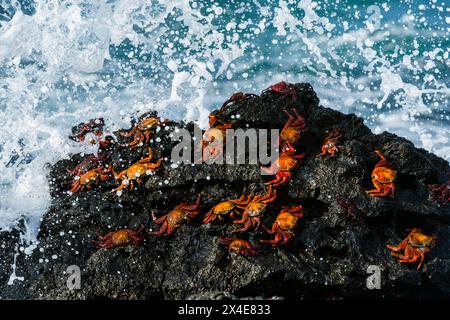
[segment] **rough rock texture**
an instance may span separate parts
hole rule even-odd
[[[375,136],[354,114],[347,115],[319,106],[319,100],[309,84],[297,84],[296,107],[306,119],[308,129],[300,143],[300,152],[306,152],[307,157],[288,185],[279,188],[278,200],[267,211],[264,224],[271,225],[281,205],[303,204],[305,212],[293,241],[284,247],[264,247],[261,255],[253,257],[231,254],[218,245],[216,238],[235,227],[232,223],[201,224],[202,216],[216,203],[245,194],[262,194],[265,190],[263,182],[270,178],[261,176],[257,165],[186,165],[173,168],[169,163],[172,145],[170,134],[174,126],[193,128],[192,124],[173,124],[158,131],[151,144],[158,156],[167,158],[164,168],[132,192],[125,191],[120,197],[109,191],[118,184],[113,180],[104,184],[98,189],[75,195],[67,195],[65,167],[74,167],[81,159],[79,155],[53,165],[49,179],[52,183],[52,206],[44,217],[39,234],[39,245],[31,255],[19,254],[16,263],[16,274],[26,279],[6,286],[19,236],[18,230],[0,233],[0,298],[59,299],[111,298],[116,299],[203,299],[234,299],[246,297],[299,299],[304,298],[336,299],[356,297],[375,298],[450,298],[450,206],[443,206],[431,200],[427,184],[446,182],[450,177],[450,165],[441,158],[415,147],[407,140],[386,132]],[[91,242],[97,231],[104,233],[120,228],[147,225],[149,229],[156,229],[150,218],[151,211],[160,216],[181,202],[193,202],[197,193],[202,194],[202,213],[188,225],[184,225],[169,237],[148,236],[143,245],[96,251]],[[289,104],[290,98],[266,91],[260,96],[235,104],[240,120],[234,122],[236,127],[282,128],[287,116],[280,111]],[[385,244],[398,244],[406,235],[406,228],[418,227],[439,237],[438,244],[427,257],[423,269],[417,272],[416,265],[400,264],[388,252]],[[369,176],[379,158],[373,153],[375,149],[380,149],[398,170],[397,191],[393,197],[385,199],[369,197],[364,193],[373,187]],[[326,132],[337,127],[344,135],[338,156],[330,159],[316,158]],[[116,146],[111,159],[118,171],[140,158],[144,149],[131,152]],[[349,220],[335,200],[337,195],[355,204],[363,213],[364,219],[360,221]],[[68,276],[65,271],[69,265],[78,265],[82,271],[82,290],[68,291],[66,284]],[[370,264],[380,266],[382,273],[382,290],[370,290],[366,288],[367,269]],[[259,239],[269,237],[262,231],[246,233],[242,236],[257,245]]]

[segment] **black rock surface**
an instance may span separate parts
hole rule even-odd
[[[305,214],[292,242],[285,246],[273,247],[262,246],[262,254],[254,257],[231,254],[217,243],[218,237],[238,226],[228,222],[202,225],[203,215],[216,203],[245,194],[260,194],[265,192],[264,182],[270,178],[261,175],[258,165],[170,165],[170,154],[175,142],[171,141],[170,135],[175,126],[193,129],[193,124],[171,123],[157,131],[151,143],[157,156],[166,159],[161,170],[149,178],[133,192],[125,191],[120,197],[110,191],[118,184],[112,179],[94,190],[72,195],[67,194],[64,182],[69,178],[65,167],[73,168],[81,159],[80,154],[53,164],[49,177],[51,183],[52,203],[41,224],[37,247],[30,256],[20,252],[20,229],[0,232],[0,297],[24,299],[86,299],[99,298],[122,299],[236,299],[245,297],[298,299],[393,298],[450,298],[450,206],[443,206],[431,200],[428,185],[450,180],[450,168],[448,162],[422,149],[415,148],[410,141],[387,132],[375,135],[363,124],[363,120],[352,114],[347,115],[319,105],[319,100],[310,84],[296,84],[296,107],[305,118],[308,128],[299,145],[299,152],[306,152],[307,156],[289,184],[279,187],[278,198],[267,212],[263,223],[270,227],[282,205],[303,205]],[[153,230],[158,227],[152,223],[151,212],[162,215],[181,202],[194,202],[197,193],[202,194],[202,210],[198,217],[168,237],[148,236],[142,245],[98,250],[91,244],[96,232],[105,233],[116,229],[144,225]],[[238,128],[282,128],[287,118],[281,110],[290,106],[291,97],[265,91],[260,95],[235,104],[229,119]],[[415,227],[438,236],[438,243],[427,256],[422,270],[416,270],[417,264],[401,264],[389,254],[385,244],[398,244],[407,234],[406,229]],[[370,179],[371,171],[379,158],[373,153],[378,148],[398,169],[397,190],[392,198],[376,198],[367,196],[365,192],[373,187]],[[330,159],[317,158],[326,132],[336,127],[343,135],[338,156]],[[145,154],[145,148],[131,151],[116,145],[111,158],[116,170],[122,170]],[[383,286],[379,291],[366,288],[367,268],[371,265],[380,266]],[[66,283],[69,275],[65,273],[70,264],[81,267],[81,290],[68,290]],[[354,204],[361,212],[363,218],[354,220],[348,218],[336,201],[337,196]],[[243,234],[243,238],[258,246],[259,239],[269,238],[262,230]],[[16,275],[25,278],[7,285],[15,257]]]

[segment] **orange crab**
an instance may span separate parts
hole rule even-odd
[[[377,150],[374,152],[379,156],[381,160],[376,164],[374,169],[373,169],[371,178],[375,187],[376,188],[365,192],[370,195],[376,197],[388,197],[393,195],[395,191],[395,183],[397,171],[393,169],[393,164],[387,160],[383,154]]]
[[[94,185],[98,185],[102,181],[107,181],[110,177],[109,169],[105,170],[102,166],[97,168],[86,172],[86,173],[76,176],[69,191],[71,193],[75,193],[83,191],[86,187],[90,191]]]
[[[117,247],[125,246],[130,244],[135,245],[139,245],[144,239],[144,237],[139,235],[144,231],[145,227],[141,226],[142,227],[136,230],[134,229],[122,229],[110,232],[105,235],[102,235],[98,233],[95,234],[98,236],[99,240],[94,240],[92,241],[96,248],[100,249],[101,248],[111,249]]]
[[[219,244],[228,246],[228,251],[233,252],[247,256],[253,256],[258,255],[260,251],[259,249],[254,247],[247,241],[242,239],[234,238],[227,238],[223,237],[219,239]]]
[[[259,240],[263,243],[272,244],[273,246],[286,244],[293,238],[294,234],[294,230],[297,225],[298,220],[303,216],[303,206],[295,206],[291,207],[283,207],[276,219],[271,229],[268,228],[263,225],[262,226],[265,231],[272,235],[275,235],[274,239],[270,240]]]
[[[317,157],[325,156],[328,160],[328,158],[336,156],[339,150],[337,145],[342,137],[342,134],[335,128],[325,137],[324,142],[321,148],[322,151]]]
[[[243,194],[240,198],[221,202],[213,207],[205,216],[202,223],[206,224],[216,220],[217,219],[221,221],[223,220],[225,216],[229,216],[234,219],[239,212],[238,209],[244,209],[248,205],[251,200],[251,196],[246,197]]]
[[[201,196],[199,193],[195,204],[182,203],[178,205],[171,211],[167,214],[159,218],[158,218],[152,213],[153,222],[161,225],[159,231],[148,233],[152,235],[163,236],[167,236],[174,232],[178,228],[184,223],[188,223],[191,219],[196,217],[200,211]]]
[[[296,154],[296,149],[286,143],[283,147],[282,152],[279,156],[277,160],[269,167],[263,167],[262,170],[268,174],[276,174],[276,178],[272,180],[265,183],[267,185],[272,185],[277,186],[285,183],[291,180],[293,175],[292,171],[296,169],[299,164],[299,160],[305,157],[305,153],[300,154]]]
[[[244,226],[242,228],[236,229],[230,232],[231,233],[244,232],[251,228],[254,230],[258,229],[261,223],[260,219],[266,211],[268,203],[275,201],[276,197],[276,190],[274,190],[273,186],[269,186],[267,194],[255,196],[250,198],[249,204],[245,207],[244,211],[240,220],[234,220],[233,223],[237,224],[241,224]]]
[[[295,108],[291,108],[295,116],[291,114],[285,109],[283,110],[287,115],[289,119],[288,119],[280,133],[280,137],[281,143],[287,143],[291,147],[296,144],[300,140],[302,133],[307,132],[306,125],[304,119],[298,112]]]
[[[226,135],[226,130],[232,128],[232,125],[223,123],[212,128],[206,130],[202,137],[202,161],[213,161],[223,156],[223,149],[225,141]]]
[[[430,252],[432,247],[436,244],[437,237],[433,235],[427,235],[423,233],[421,229],[414,228],[412,229],[408,229],[409,233],[407,237],[397,246],[387,245],[387,248],[392,251],[391,255],[399,259],[400,263],[413,263],[420,259],[417,269],[418,271],[423,263],[426,253]],[[396,252],[402,251],[403,249],[403,254]]]
[[[134,137],[130,143],[121,144],[121,146],[128,147],[131,149],[134,149],[144,145],[144,146],[148,144],[150,140],[151,134],[155,127],[162,123],[166,123],[167,121],[162,122],[159,117],[151,116],[147,116],[139,120],[137,124],[128,132],[120,131],[119,132],[120,135],[126,138]]]
[[[130,191],[132,191],[134,187],[133,181],[136,180],[140,185],[142,182],[142,178],[147,175],[147,176],[157,171],[161,164],[162,160],[160,159],[155,163],[149,163],[153,158],[153,152],[151,148],[149,148],[149,152],[147,157],[140,160],[134,164],[127,169],[118,174],[112,169],[113,174],[116,179],[122,179],[121,185],[112,191],[114,192],[119,191],[125,188],[130,188]]]
[[[292,104],[293,102],[294,104],[297,99],[297,92],[294,85],[290,83],[284,81],[280,82],[273,85],[262,91],[264,92],[268,92],[268,91],[277,93],[282,94],[291,98]]]

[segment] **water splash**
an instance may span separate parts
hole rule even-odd
[[[323,105],[362,116],[368,125],[377,132],[389,130],[409,138],[417,145],[450,160],[449,121],[449,20],[444,17],[449,8],[437,1],[401,1],[394,6],[388,2],[334,1],[325,2],[276,0],[230,1],[131,1],[31,0],[17,2],[1,0],[0,8],[0,228],[10,225],[24,216],[35,233],[50,200],[47,181],[48,163],[52,163],[74,152],[89,152],[88,147],[76,144],[67,139],[71,127],[90,118],[103,117],[111,130],[128,126],[132,116],[154,108],[164,116],[178,120],[194,120],[204,127],[210,110],[237,90],[256,92],[278,81],[310,82],[317,91]]]

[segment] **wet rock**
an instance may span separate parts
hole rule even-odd
[[[305,214],[291,243],[282,247],[263,247],[260,256],[248,257],[227,252],[217,242],[218,237],[236,228],[231,222],[202,224],[203,215],[218,202],[248,194],[262,194],[267,191],[263,183],[273,177],[261,176],[259,165],[170,165],[171,151],[176,142],[171,140],[171,133],[175,127],[193,129],[193,124],[171,123],[158,129],[151,143],[156,157],[165,159],[161,170],[147,178],[133,192],[125,191],[120,196],[110,191],[119,184],[113,179],[93,190],[73,195],[67,194],[69,176],[65,168],[72,168],[81,161],[80,154],[54,164],[49,177],[52,184],[52,206],[44,217],[40,228],[38,248],[29,256],[23,255],[17,260],[18,271],[25,280],[1,287],[0,296],[39,299],[91,299],[96,298],[131,299],[204,298],[209,299],[274,298],[307,299],[311,298],[338,299],[353,297],[378,298],[450,298],[450,206],[443,206],[431,200],[427,185],[447,181],[450,177],[450,166],[445,160],[416,147],[407,140],[387,132],[375,136],[358,117],[319,106],[319,100],[309,84],[297,84],[295,106],[305,118],[308,128],[299,145],[299,153],[305,152],[307,156],[290,183],[279,187],[277,200],[270,206],[262,223],[270,227],[282,205],[303,205]],[[109,250],[96,250],[91,243],[97,231],[103,234],[119,228],[146,226],[149,231],[159,228],[152,222],[151,213],[161,217],[181,202],[194,202],[198,193],[202,194],[202,209],[200,215],[168,237],[148,236],[141,246],[131,246]],[[277,93],[265,92],[260,95],[231,105],[227,120],[238,128],[281,129],[287,119],[282,109],[292,107],[290,98]],[[417,271],[415,264],[399,264],[388,252],[385,244],[397,244],[407,235],[406,229],[418,226],[428,233],[435,233],[439,239],[438,244],[427,257],[423,269]],[[392,198],[376,198],[367,196],[365,192],[373,187],[370,177],[372,169],[379,160],[374,152],[379,149],[398,169],[397,191]],[[15,252],[14,244],[18,235],[12,231],[0,233],[1,259],[0,280],[5,284],[11,271],[8,265]],[[116,145],[110,157],[116,171],[122,170],[146,155],[147,147],[131,151]],[[337,156],[329,159],[316,157],[327,132],[335,127],[343,134]],[[383,286],[379,291],[366,288],[367,269],[371,265],[380,266]],[[69,290],[67,267],[75,265],[81,269],[81,290]],[[364,217],[360,220],[350,220],[336,200],[338,196],[353,204]],[[241,235],[255,246],[268,235],[259,230]]]

